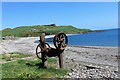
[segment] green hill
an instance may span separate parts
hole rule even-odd
[[[59,32],[63,32],[67,34],[70,34],[83,33],[91,32],[91,30],[87,29],[78,29],[72,26],[56,26],[52,25],[54,26],[50,25],[52,26],[46,25],[37,25],[33,26],[24,26],[18,27],[11,29],[12,28],[7,28],[1,31],[0,30],[0,35],[2,33],[3,38],[5,36],[12,36],[21,37],[34,36],[38,36],[43,32],[47,33],[46,34],[46,35],[50,35],[55,34]]]

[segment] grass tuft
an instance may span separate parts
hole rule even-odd
[[[34,79],[39,78],[60,78],[65,75],[67,74],[68,70],[64,69],[60,69],[58,68],[57,70],[56,66],[51,66],[57,61],[53,58],[49,58],[48,60],[48,64],[51,64],[47,67],[49,68],[41,68],[40,66],[41,60],[37,59],[31,60],[20,60],[9,63],[2,64],[2,78],[21,78],[25,79],[32,78]]]
[[[16,52],[11,52],[13,53],[4,54],[0,54],[1,59],[6,61],[10,61],[18,58],[23,58],[33,56],[30,54],[24,54]]]

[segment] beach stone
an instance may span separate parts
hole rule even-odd
[[[89,70],[85,69],[87,70],[83,69],[82,70],[80,69],[71,69],[71,71],[67,76],[66,74],[65,78],[69,78],[67,77],[72,78],[119,78],[117,74],[113,71],[112,71],[107,68],[108,69],[87,69]]]
[[[70,76],[72,76],[72,73],[67,74]]]

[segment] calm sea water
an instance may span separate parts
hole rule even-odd
[[[118,29],[110,29],[112,30],[108,30],[104,32],[96,32],[84,34],[80,34],[69,36],[68,37],[68,44],[74,46],[118,46]]]

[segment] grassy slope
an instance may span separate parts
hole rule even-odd
[[[30,54],[24,54],[16,52],[11,52],[13,53],[4,54],[0,54],[0,58],[4,61],[11,61],[11,59],[23,58],[33,56]]]
[[[30,60],[19,60],[14,62],[10,62],[8,63],[2,64],[2,78],[39,78],[37,79],[42,78],[59,78],[67,74],[68,70],[64,69],[59,69],[59,68],[57,69],[53,66],[55,61],[55,60],[50,58],[49,60],[48,58],[48,64],[49,64],[48,68],[44,69],[45,68],[39,68],[39,66],[38,66],[41,61],[37,59],[29,61]]]
[[[12,62],[12,60],[8,60],[10,61],[7,60],[10,58],[21,58],[25,57],[24,58],[29,56],[33,56],[29,54],[25,54],[19,53],[13,52],[15,53],[1,54],[0,53],[0,58],[5,61],[7,61],[8,61],[7,63],[3,63],[2,65],[2,69],[0,69],[0,73],[1,71],[2,73],[2,78],[38,78],[38,79],[39,80],[39,78],[55,78],[59,78],[67,74],[68,70],[66,69],[59,69],[61,68],[56,69],[57,65],[57,60],[53,58],[48,58],[48,68],[42,68],[40,67],[41,63],[41,60],[36,58],[34,58],[31,60],[19,60]],[[0,74],[1,76],[1,73]]]
[[[55,34],[59,32],[62,32],[70,34],[80,33],[84,33],[92,31],[88,29],[78,29],[72,26],[43,26],[37,25],[35,26],[27,26],[17,27],[13,29],[8,28],[1,31],[0,30],[0,34],[2,31],[2,36],[9,36],[13,35],[18,37],[22,37],[23,36],[24,37],[25,35],[25,37],[30,35],[31,36],[37,36],[41,33],[44,32],[48,35],[51,34]],[[34,29],[36,29],[36,31],[34,32],[29,31]]]

